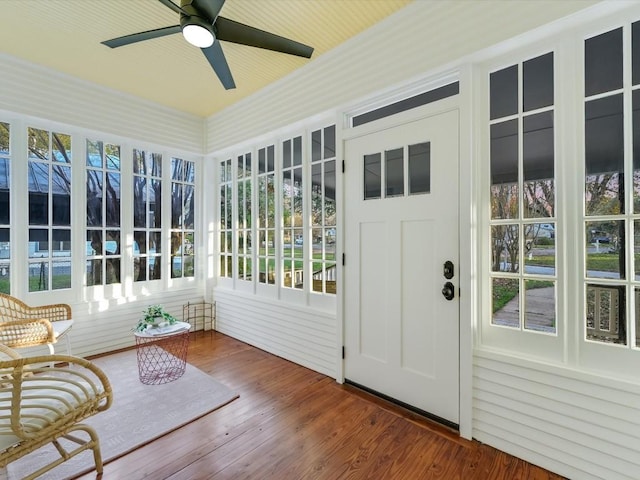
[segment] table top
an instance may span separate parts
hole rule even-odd
[[[190,323],[186,322],[177,322],[177,323],[163,327],[158,328],[158,327],[149,328],[142,332],[135,331],[134,334],[136,337],[147,338],[156,338],[169,336],[187,331],[191,328]]]

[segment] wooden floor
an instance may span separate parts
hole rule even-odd
[[[241,397],[222,408],[106,465],[102,480],[121,479],[280,479],[384,479],[537,480],[562,478],[488,446],[461,439],[454,432],[348,386],[341,385],[332,379],[215,332],[193,333],[187,361],[239,393]],[[81,479],[96,479],[95,473],[84,475]]]

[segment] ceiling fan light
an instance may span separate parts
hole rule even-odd
[[[214,42],[214,37],[212,32],[208,29],[200,25],[194,24],[188,24],[183,27],[182,32],[185,39],[191,44],[197,47],[202,48],[207,48],[211,46]]]

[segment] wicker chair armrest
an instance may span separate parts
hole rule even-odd
[[[39,318],[37,319],[25,319],[0,322],[0,342],[10,347],[24,347],[40,345],[56,342],[53,326],[47,318]]]

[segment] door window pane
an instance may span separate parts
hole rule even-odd
[[[381,169],[381,154],[379,153],[364,155],[364,200],[381,198],[381,186],[382,182]]]
[[[404,162],[403,149],[401,148],[385,151],[385,176],[386,184],[385,193],[386,197],[400,196],[404,194]]]
[[[409,184],[409,194],[430,193],[430,142],[423,143],[409,146],[409,164],[408,168]]]

